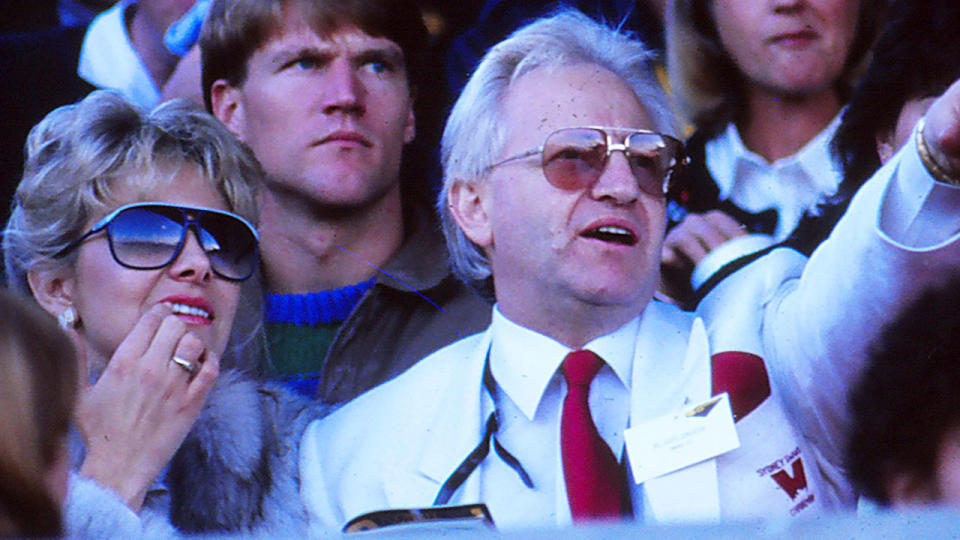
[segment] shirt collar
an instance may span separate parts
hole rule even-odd
[[[731,122],[722,134],[706,143],[706,165],[719,189],[721,200],[728,199],[736,183],[745,181],[745,177],[763,173],[774,174],[778,171],[790,168],[799,168],[805,175],[811,184],[817,186],[821,192],[832,193],[837,187],[839,180],[839,170],[829,152],[829,142],[833,137],[839,125],[843,111],[842,109],[824,129],[808,142],[796,153],[770,163],[758,154],[746,148],[735,124]]]
[[[78,76],[94,86],[116,90],[129,100],[143,107],[152,108],[160,102],[160,92],[131,42],[125,22],[128,11],[132,5],[136,4],[136,0],[121,0],[112,7],[98,15],[89,25],[80,49],[77,71]]]
[[[572,349],[551,338],[516,324],[500,312],[498,306],[494,306],[491,327],[492,341],[490,355],[490,368],[499,387],[512,400],[528,419],[532,421],[548,385],[565,357]],[[594,339],[583,347],[594,352],[604,360],[625,388],[629,391],[640,319],[639,315],[610,334]]]

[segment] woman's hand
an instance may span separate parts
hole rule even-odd
[[[731,239],[747,234],[744,228],[733,218],[719,210],[713,210],[702,214],[691,213],[685,216],[682,222],[668,232],[663,243],[661,257],[661,277],[659,291],[675,301],[685,301],[692,291],[689,281],[693,270],[702,259],[715,248]]]
[[[661,262],[665,266],[677,269],[686,269],[691,270],[712,250],[731,239],[746,234],[745,229],[736,220],[720,210],[712,210],[702,214],[687,214],[681,223],[669,231],[665,238],[662,250]]]
[[[148,489],[170,460],[197,419],[208,394],[219,373],[219,357],[205,348],[200,339],[190,332],[186,324],[174,315],[169,305],[159,304],[146,312],[118,347],[98,381],[91,388],[88,377],[81,391],[77,413],[78,424],[85,440],[86,452],[80,473],[117,492],[130,508],[139,513]],[[192,374],[170,359],[175,355],[191,363],[195,368]]]

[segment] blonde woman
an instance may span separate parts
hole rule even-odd
[[[227,349],[241,297],[241,284],[255,273],[258,267],[255,194],[262,174],[255,160],[215,119],[189,105],[172,102],[148,113],[129,104],[116,94],[98,91],[77,104],[54,111],[31,131],[24,175],[3,240],[10,286],[30,293],[75,336],[90,386],[82,392],[76,420],[84,440],[84,454],[68,498],[67,523],[71,533],[89,536],[218,531],[295,531],[302,515],[296,501],[296,442],[302,420],[314,413],[302,401],[273,386],[255,382],[233,368],[244,366],[244,351]]]

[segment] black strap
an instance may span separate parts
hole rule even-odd
[[[774,250],[781,247],[786,247],[781,243],[777,243],[759,251],[748,254],[735,259],[727,263],[715,272],[695,291],[693,297],[682,307],[686,310],[691,311],[695,310],[701,301],[722,281],[742,268]]]
[[[496,434],[499,428],[499,412],[495,410],[488,418],[482,440],[468,455],[442,485],[433,503],[434,506],[447,504],[455,493],[472,473],[488,455],[492,439],[496,454],[509,466],[516,472],[525,486],[531,489],[535,489],[532,480],[517,458],[508,452],[496,439]],[[483,382],[486,391],[494,398],[495,383],[489,365],[489,352],[485,364]]]
[[[490,414],[483,439],[470,453],[444,483],[438,493],[433,503],[434,506],[447,504],[453,495],[485,458],[489,452],[491,438],[498,428],[496,412]]]
[[[526,487],[530,489],[534,489],[534,484],[528,474],[517,459],[504,448],[494,435],[493,439],[494,447],[497,454],[502,460],[516,472]]]

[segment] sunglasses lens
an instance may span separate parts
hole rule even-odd
[[[168,264],[175,255],[183,234],[182,216],[177,209],[155,209],[143,207],[135,207],[121,211],[109,224],[107,228],[113,253],[119,263],[132,268],[157,268]]]
[[[639,132],[631,135],[628,139],[628,150],[631,168],[641,187],[647,193],[659,196],[664,194],[664,184],[676,162],[682,147],[679,142],[656,133],[647,133]]]
[[[603,133],[595,129],[583,128],[571,128],[557,131],[550,135],[544,143],[542,169],[547,180],[556,187],[567,190],[581,189],[589,186],[599,178],[603,171],[606,154],[606,141]]]
[[[234,216],[213,211],[192,210],[157,205],[132,207],[119,212],[107,226],[112,251],[116,261],[125,266],[137,269],[153,269],[165,266],[175,260],[182,246],[186,224],[195,220],[196,226],[190,228],[196,231],[198,241],[209,259],[213,272],[223,278],[231,280],[243,280],[251,276],[257,265],[257,241],[254,233],[244,222]]]
[[[204,213],[200,219],[200,243],[209,258],[214,272],[227,279],[240,280],[248,278],[253,272],[257,263],[257,241],[250,229],[241,221],[229,215],[213,213]]]

